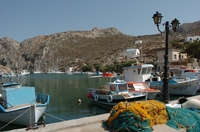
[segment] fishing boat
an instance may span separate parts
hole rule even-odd
[[[108,72],[104,72],[106,73],[102,73],[102,77],[113,77],[114,75],[115,74]]]
[[[22,70],[20,74],[17,75],[20,76],[24,76],[31,75],[29,74],[31,73],[26,70]]]
[[[170,68],[170,71],[172,71],[176,74],[175,75],[180,77],[181,78],[186,78],[186,77],[191,79],[196,78],[200,76],[200,69],[196,68],[194,69],[190,69],[186,67],[181,67],[177,68]]]
[[[191,79],[195,79],[195,78],[200,80],[200,69],[198,67],[193,69],[190,69],[186,67],[180,67],[178,68],[170,68],[170,70],[174,72],[176,76],[178,76],[180,78],[186,78],[184,79],[188,78]],[[200,84],[198,89],[199,91],[200,89]]]
[[[23,86],[22,87],[21,83],[17,82],[9,81],[11,82],[2,83],[2,94],[0,94],[0,121],[5,123],[30,126],[34,126],[37,125],[38,121],[40,118],[45,112],[46,108],[49,103],[50,99],[50,95],[46,94],[38,93],[35,92],[35,87]]]
[[[103,87],[97,88],[88,88],[88,98],[91,98],[96,102],[107,105],[115,105],[121,101],[129,101],[129,102],[137,100],[152,99],[161,91],[157,90],[150,90],[150,89],[147,83],[143,82],[128,82],[128,83],[122,80],[116,80],[112,82],[106,82]]]
[[[134,81],[132,82],[147,82],[150,86],[150,88],[160,90],[162,94],[163,88],[163,82],[160,75],[153,75],[152,68],[155,67],[151,64],[141,64],[139,65],[132,65],[129,67],[125,67],[123,68],[124,72],[124,80],[128,82]],[[192,95],[196,94],[196,93],[199,88],[199,77],[194,78],[190,78],[185,74],[184,73],[185,77],[184,78],[180,78],[180,76],[175,76],[169,79],[168,86],[169,94],[178,95]]]
[[[192,79],[185,77],[187,78],[183,78],[175,77],[174,78],[170,78],[168,82],[168,88],[169,94],[174,95],[195,95],[199,88],[200,80],[198,78],[194,78]],[[161,91],[162,94],[163,88],[163,81],[151,81],[150,84],[150,88],[157,89]]]

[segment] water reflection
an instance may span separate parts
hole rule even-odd
[[[33,86],[36,88],[36,92],[44,93],[46,94],[50,94],[50,103],[47,108],[46,110],[46,114],[44,115],[46,124],[58,122],[65,120],[68,120],[97,115],[107,113],[110,111],[110,108],[105,108],[102,106],[100,106],[91,102],[91,99],[88,99],[87,94],[87,88],[90,87],[98,87],[102,85],[105,81],[109,81],[102,78],[98,78],[90,79],[85,75],[72,75],[72,76],[61,74],[31,74],[33,75],[17,77],[13,78],[13,81],[19,81],[25,86]],[[12,129],[16,129],[17,125],[7,125],[6,130]],[[2,78],[2,82],[10,81],[9,80],[9,78]],[[81,99],[81,104],[78,103],[78,99]],[[4,126],[0,123],[0,127]]]
[[[109,113],[112,108],[111,106],[107,106],[96,103],[93,101],[91,101],[88,106],[88,109],[91,111],[92,115],[98,115],[102,114]]]

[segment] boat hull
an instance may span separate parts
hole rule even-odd
[[[35,126],[42,115],[43,115],[50,100],[50,95],[46,94],[38,93],[35,92],[35,87],[23,86],[20,83],[11,81],[2,85],[2,95],[0,98],[0,121],[4,123],[31,126]]]
[[[107,99],[100,99],[96,100],[94,97],[93,100],[94,102],[106,105],[113,106],[119,103],[120,102],[125,102],[123,101],[131,102],[141,100],[145,100],[145,95],[140,95],[142,96],[138,96],[134,98],[130,98],[124,99],[126,98],[121,99],[123,98],[119,99],[113,99],[113,101],[112,102],[108,102]]]
[[[195,95],[199,88],[199,80],[195,79],[193,79],[189,80],[181,81],[177,83],[172,83],[172,85],[169,81],[168,88],[169,94],[174,95]],[[161,81],[157,82],[150,82],[150,88],[159,89],[162,93],[163,91],[163,82]]]
[[[44,113],[46,109],[47,105],[45,104],[40,104],[38,105],[28,105],[24,107],[17,108],[5,110],[0,106],[1,107],[0,116],[1,117],[0,120],[1,122],[14,124],[21,125],[26,125],[26,126],[32,123],[36,123]]]
[[[104,104],[107,105],[111,105],[111,106],[115,105],[120,102],[122,101],[126,101],[130,102],[143,99],[143,100],[146,99],[146,93],[128,93],[132,95],[127,96],[129,95],[107,95],[97,94],[94,92],[95,90],[92,92],[91,92],[93,100],[94,101],[98,103]]]

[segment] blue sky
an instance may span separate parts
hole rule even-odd
[[[0,0],[0,39],[3,37],[8,37],[20,42],[26,39],[42,35],[48,35],[61,32],[70,31],[87,30],[91,30],[95,27],[101,28],[105,28],[114,27],[121,31],[125,34],[134,36],[143,35],[155,34],[159,32],[154,24],[152,17],[156,11],[160,12],[163,16],[162,23],[165,23],[167,21],[171,22],[175,18],[177,18],[181,24],[186,23],[190,23],[195,22],[200,20],[200,0],[133,0]],[[159,28],[164,30],[163,25]]]

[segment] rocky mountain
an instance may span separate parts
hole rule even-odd
[[[69,31],[43,36],[38,36],[25,40],[20,43],[10,38],[4,38],[6,37],[0,39],[0,47],[1,51],[0,56],[0,64],[9,68],[15,72],[19,72],[24,69],[26,69],[29,71],[40,70],[46,72],[50,70],[54,70],[59,69],[65,70],[66,67],[73,67],[79,69],[86,64],[97,64],[108,65],[122,61],[126,61],[125,56],[125,50],[132,48],[138,48],[142,50],[142,54],[146,57],[146,61],[152,61],[152,59],[156,57],[156,51],[164,48],[165,44],[165,35],[161,34],[138,36],[132,36],[124,34],[116,28],[110,28],[100,29],[96,27],[91,30],[85,31]],[[182,24],[177,32],[172,34],[169,38],[171,43],[176,39],[180,40],[180,42],[189,34],[199,34],[200,25],[200,21],[192,23],[186,24]],[[140,45],[134,42],[138,40],[142,40],[142,44]],[[169,46],[173,46],[172,44]]]
[[[197,21],[193,23],[185,23],[181,25],[180,26],[177,31],[178,32],[185,36],[192,35],[190,36],[199,35],[200,37],[200,21]]]

